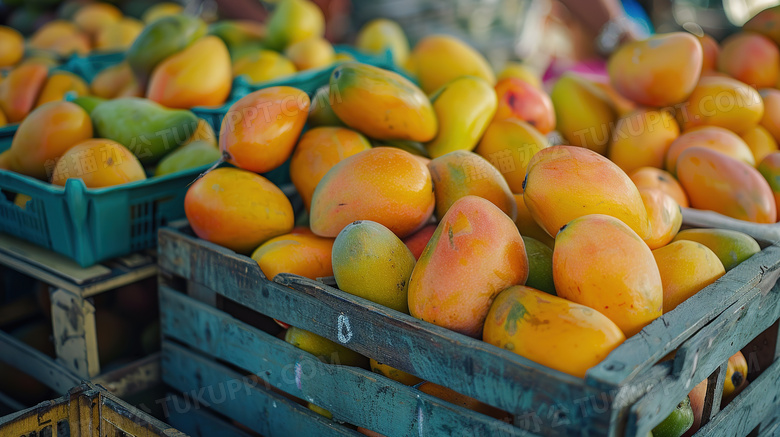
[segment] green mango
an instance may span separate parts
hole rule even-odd
[[[553,279],[553,269],[552,262],[553,250],[543,243],[530,237],[523,236],[529,267],[529,274],[525,285],[532,288],[557,296]]]
[[[214,163],[219,160],[222,155],[220,151],[213,145],[201,140],[197,140],[180,147],[164,157],[159,163],[155,171],[155,176],[161,176]]]
[[[249,44],[259,46],[264,36],[264,30],[260,24],[253,26],[245,22],[239,22],[227,20],[223,20],[209,25],[208,34],[219,37],[225,44],[232,55],[238,48]]]
[[[91,114],[95,107],[102,103],[108,101],[105,99],[100,97],[94,96],[81,96],[73,99],[72,102],[83,108],[88,114]]]
[[[329,87],[327,86],[323,86],[318,89],[312,99],[308,117],[308,122],[311,127],[330,126],[341,127],[346,125],[338,119],[331,106]]]
[[[681,437],[693,424],[694,420],[694,416],[688,396],[686,397],[667,418],[652,430],[652,435],[656,437]]]
[[[132,97],[110,100],[100,104],[90,113],[97,137],[110,139],[118,142],[128,148],[145,165],[153,164],[188,140],[196,131],[198,119],[192,111],[180,109],[169,109],[157,103],[143,98]]]
[[[309,0],[281,0],[272,13],[267,24],[267,36],[264,42],[267,48],[274,50],[281,51],[291,44],[313,37],[320,37],[324,36],[325,24],[324,16],[320,7]]]
[[[193,42],[206,34],[207,26],[205,22],[198,18],[185,15],[174,15],[161,18],[146,26],[133,43],[126,53],[126,58],[134,73],[141,84],[146,84],[154,68],[166,58],[186,48]]]

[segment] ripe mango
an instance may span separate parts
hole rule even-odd
[[[215,163],[222,157],[220,151],[211,144],[203,140],[199,140],[185,144],[163,157],[158,164],[155,170],[154,176],[162,176]]]
[[[244,75],[248,78],[250,82],[262,82],[294,74],[297,70],[294,64],[284,56],[276,52],[269,50],[260,50],[255,52],[241,57],[233,65],[233,77]]]
[[[108,51],[122,51],[128,49],[145,27],[141,21],[131,18],[123,18],[118,22],[110,26],[104,27],[97,33],[95,41],[95,48]]]
[[[705,246],[697,242],[685,240],[679,240],[662,247],[653,250],[653,255],[658,266],[662,281],[664,297],[663,302],[663,309],[664,313],[671,311],[684,301],[711,284],[725,274],[725,269],[715,253]]]
[[[366,23],[360,30],[356,38],[355,47],[364,52],[377,55],[383,55],[386,51],[390,51],[393,60],[396,65],[402,66],[406,64],[410,55],[410,48],[408,40],[402,28],[395,21],[379,18]]]
[[[224,43],[218,38],[214,36],[205,36],[183,50],[165,59],[156,65],[152,73],[147,91],[148,98],[168,107],[186,109],[198,106],[220,106],[225,102],[230,92],[232,84],[232,74],[230,56]]]
[[[73,22],[84,32],[92,38],[96,36],[101,29],[111,26],[115,26],[122,18],[122,13],[115,5],[99,2],[84,5],[76,11],[73,17]]]
[[[527,122],[515,119],[493,120],[488,127],[478,145],[474,151],[487,160],[502,173],[512,193],[522,193],[525,176],[528,164],[533,156],[540,150],[548,146],[548,139]]]
[[[442,218],[454,203],[461,198],[469,195],[478,196],[488,200],[499,208],[514,221],[517,215],[517,207],[513,195],[506,182],[497,169],[480,156],[471,152],[461,150],[449,153],[443,156],[433,159],[428,165],[433,182],[436,201],[435,213],[437,218]]]
[[[214,149],[218,149],[218,145],[216,136],[214,131],[210,123],[203,119],[198,119],[197,126],[194,133],[187,139],[183,145],[186,145],[196,141],[201,141],[206,143],[213,147]]]
[[[411,82],[399,74],[364,64],[348,62],[335,68],[330,78],[330,100],[332,108],[338,118],[348,126],[378,140],[409,140],[427,142],[434,138],[438,129],[436,114],[427,96]]]
[[[302,135],[292,156],[290,164],[290,177],[303,201],[305,208],[310,209],[312,196],[319,182],[332,167],[345,158],[370,149],[371,145],[365,137],[359,133],[346,128],[334,127],[320,127],[309,130]]]
[[[322,12],[316,4],[308,0],[281,0],[273,11],[267,24],[267,34],[263,44],[270,49],[280,51],[292,44],[313,37],[323,37],[325,29],[325,20]]]
[[[318,89],[312,99],[308,120],[309,126],[313,127],[334,126],[344,126],[344,123],[340,121],[333,110],[331,104],[333,103],[330,98],[329,86],[323,86]]]
[[[764,107],[761,97],[755,89],[738,80],[727,77],[709,76],[701,78],[688,99],[681,109],[684,130],[688,130],[693,127],[706,125],[722,127],[740,133],[758,124],[764,112]]]
[[[673,105],[685,101],[694,89],[699,79],[702,68],[703,54],[701,43],[691,34],[684,32],[673,32],[653,36],[644,40],[630,42],[622,45],[613,53],[608,62],[608,70],[612,85],[622,95],[640,104],[653,107],[661,107]]]
[[[554,248],[554,238],[549,235],[534,219],[529,211],[525,202],[523,194],[514,194],[517,206],[518,212],[515,222],[520,233],[525,237],[531,237],[543,243],[549,247]]]
[[[525,185],[524,197],[526,205],[534,219],[554,238],[561,227],[578,217],[590,214],[606,214],[617,218],[625,223],[642,238],[647,237],[649,232],[646,210],[638,190],[634,184],[622,170],[613,163],[595,152],[584,148],[571,146],[553,146],[540,151],[530,160]]]
[[[641,189],[640,194],[648,214],[648,220],[650,232],[648,237],[644,239],[652,251],[671,242],[681,227],[683,218],[680,206],[674,199],[659,189]]]
[[[335,60],[335,52],[333,47],[326,39],[319,37],[313,37],[288,45],[284,52],[287,57],[295,66],[298,71],[322,68],[331,65]]]
[[[279,167],[289,158],[305,124],[310,104],[309,96],[301,89],[285,86],[260,89],[247,95],[231,105],[221,125],[219,139],[220,150],[229,155],[229,162],[241,168],[258,173],[264,173]]]
[[[89,94],[89,88],[85,81],[73,73],[61,71],[51,73],[43,86],[36,103],[36,107],[48,102],[63,100],[67,93],[72,93],[76,96],[84,96]]]
[[[630,338],[645,326],[662,315],[663,291],[661,277],[651,251],[645,242],[628,226],[616,218],[600,214],[590,214],[572,220],[557,234],[553,258],[553,276],[558,296],[592,308],[608,317]]]
[[[409,314],[407,301],[409,280],[415,265],[416,260],[413,254],[393,232],[381,224],[366,220],[358,220],[344,227],[335,239],[332,251],[333,275],[340,290],[374,302],[403,313]]]
[[[51,184],[64,186],[67,180],[73,178],[81,179],[87,188],[99,188],[123,184],[146,179],[146,175],[142,166],[136,157],[125,147],[114,141],[98,138],[84,141],[70,148],[58,159],[51,178]]]
[[[550,247],[543,243],[530,237],[522,236],[524,242],[529,265],[529,274],[525,284],[526,286],[552,295],[556,295],[555,287],[553,277],[552,261],[553,251]]]
[[[542,89],[542,81],[539,74],[534,71],[529,65],[518,62],[507,62],[504,67],[497,76],[497,80],[500,81],[506,78],[516,78],[524,81],[538,88]]]
[[[762,160],[756,168],[768,183],[774,197],[776,205],[778,206],[778,217],[780,217],[780,153],[776,152],[768,155]]]
[[[417,78],[423,91],[430,94],[452,80],[462,76],[474,76],[483,79],[493,86],[496,80],[492,69],[484,57],[477,51],[462,41],[452,36],[446,35],[429,35],[420,40],[415,46],[412,52],[411,61],[414,65]]]
[[[780,91],[772,88],[766,88],[759,91],[765,110],[760,122],[761,125],[772,135],[776,142],[780,143]]]
[[[682,152],[678,160],[677,171],[680,182],[689,196],[691,204],[694,208],[714,211],[730,217],[757,223],[775,223],[777,219],[777,208],[771,188],[761,174],[753,167],[716,151],[700,147],[692,147]]]
[[[608,76],[589,76],[585,79],[602,92],[613,107],[619,117],[625,116],[635,111],[639,108],[639,105],[620,94],[611,84]]]
[[[592,83],[573,73],[565,73],[555,83],[550,94],[555,110],[557,129],[563,136],[569,144],[587,148],[603,155],[606,154],[612,131],[612,125],[618,116],[615,109],[606,95]]]
[[[54,168],[56,160],[74,145],[92,137],[93,131],[93,126],[89,116],[82,108],[71,102],[60,101],[47,103],[33,110],[27,118],[20,123],[9,150],[10,158],[10,169],[16,172],[42,180],[48,180]]]
[[[424,249],[433,235],[437,227],[437,224],[429,224],[403,239],[404,244],[408,247],[416,259],[419,259]]]
[[[755,163],[759,163],[768,155],[779,151],[778,145],[774,138],[767,129],[760,125],[758,125],[743,132],[740,136],[750,149],[753,155]]]
[[[285,341],[313,355],[323,362],[329,364],[344,365],[364,368],[368,366],[368,359],[365,357],[345,347],[326,338],[305,330],[291,326],[286,332],[284,338]]]
[[[743,30],[755,32],[762,34],[773,40],[776,44],[780,44],[780,6],[776,6],[774,7],[768,8],[758,13],[743,25]]]
[[[106,99],[116,98],[122,91],[135,81],[132,70],[127,62],[122,62],[116,65],[108,67],[100,71],[93,79],[90,85],[90,90],[93,95]]]
[[[252,257],[258,264],[266,277],[272,280],[278,273],[289,273],[315,280],[321,277],[333,276],[333,270],[331,255],[334,242],[333,239],[319,237],[315,235],[304,235],[291,233],[273,238],[263,243],[252,253]]]
[[[179,4],[171,2],[160,2],[148,7],[144,12],[141,18],[143,22],[147,25],[155,21],[160,18],[172,15],[176,15],[183,12],[183,7]]]
[[[495,92],[498,98],[498,105],[495,116],[496,120],[512,118],[527,122],[541,133],[546,134],[552,131],[555,127],[555,113],[551,98],[541,89],[521,79],[510,77],[498,81],[495,86]]]
[[[77,26],[68,21],[62,20],[54,20],[45,24],[32,35],[29,40],[29,47],[35,49],[48,51],[52,51],[63,57],[76,53],[83,55],[90,51],[90,42],[88,37],[79,30]]]
[[[720,51],[720,47],[715,39],[705,33],[700,36],[696,36],[702,46],[703,52],[702,73],[715,70],[717,67]]]
[[[513,352],[545,366],[584,379],[587,370],[601,362],[615,348],[625,341],[625,336],[619,327],[607,317],[592,308],[550,295],[526,286],[513,286],[501,292],[492,304],[485,323],[483,338],[486,342]]]
[[[491,303],[498,293],[510,286],[524,284],[528,276],[528,262],[523,241],[513,222],[497,207],[485,199],[474,196],[466,196],[455,202],[443,218],[414,268],[409,284],[409,309],[412,316],[466,335],[479,338]]]
[[[750,32],[739,32],[728,37],[723,41],[718,60],[718,69],[740,81],[750,85],[755,88],[774,87],[780,75],[780,50],[774,42],[761,34]]]
[[[705,127],[695,128],[685,132],[671,144],[666,156],[666,169],[673,174],[677,174],[677,162],[682,152],[693,147],[701,147],[722,153],[735,159],[751,166],[755,166],[755,159],[750,149],[742,138],[731,131],[717,126],[703,126]]]
[[[266,29],[264,24],[251,20],[221,20],[209,25],[207,34],[217,36],[224,42],[233,57],[242,46],[254,45],[260,43],[266,35]]]
[[[191,111],[178,109],[169,109],[150,100],[134,97],[110,100],[98,105],[92,113],[92,120],[98,137],[114,140],[126,147],[145,165],[156,163],[166,154],[183,144],[196,130],[198,119]]]
[[[673,116],[665,110],[640,109],[619,119],[614,129],[611,145],[607,156],[626,173],[630,173],[641,167],[650,167],[663,168],[664,159],[671,144],[680,134],[679,127]]]
[[[126,53],[126,59],[139,82],[145,85],[156,66],[165,59],[183,50],[206,33],[207,29],[206,23],[196,17],[181,14],[163,17],[148,24],[135,40]]]
[[[423,382],[423,380],[415,376],[392,367],[385,364],[380,363],[374,359],[370,359],[370,366],[372,371],[406,385],[412,386]]]
[[[224,167],[213,170],[194,182],[189,188],[185,197],[185,213],[194,232],[201,238],[240,253],[247,254],[269,239],[291,232],[294,224],[293,210],[289,200],[280,189],[262,176],[241,169]]]
[[[702,244],[715,253],[727,272],[760,251],[761,249],[759,245],[753,238],[746,234],[736,231],[721,229],[687,229],[678,233],[673,241],[693,241]]]
[[[35,106],[38,97],[46,81],[48,74],[48,67],[41,63],[37,62],[30,62],[21,65],[12,70],[0,83],[0,108],[6,117],[9,123],[17,123],[23,120]]]
[[[18,31],[10,27],[4,26],[0,26],[0,68],[13,66],[19,62],[24,57],[24,38]]]
[[[331,168],[318,184],[313,194],[310,215],[311,230],[316,234],[327,237],[334,237],[348,224],[357,220],[371,220],[386,226],[400,238],[406,237],[423,226],[430,219],[435,204],[433,186],[429,169],[409,153],[396,148],[376,147],[345,158]]]

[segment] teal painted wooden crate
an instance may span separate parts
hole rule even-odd
[[[780,318],[780,247],[770,246],[644,329],[641,333],[627,340],[582,379],[550,369],[512,353],[372,303],[316,281],[285,274],[267,281],[254,260],[192,236],[188,228],[160,230],[158,260],[161,271],[161,327],[163,335],[163,380],[182,392],[203,387],[204,373],[212,384],[229,378],[225,363],[256,375],[270,386],[330,410],[336,420],[370,429],[385,435],[463,435],[644,436],[667,416],[697,383],[711,376],[722,385],[722,366],[728,358]],[[512,425],[440,400],[362,369],[322,364],[312,356],[240,320],[220,308],[219,302],[235,302],[250,309],[253,323],[272,318],[309,330],[383,363],[447,387],[510,413],[515,418]],[[766,392],[772,391],[778,369],[775,363],[752,388],[753,395],[740,395],[742,400],[720,413],[716,407],[708,410],[707,419],[717,420],[740,417],[760,402],[767,403]],[[706,396],[710,403],[716,402],[718,386],[714,383]],[[727,435],[711,425],[698,435]],[[229,417],[232,404],[220,406]],[[676,349],[675,358],[661,361]],[[748,420],[740,429],[751,430]]]

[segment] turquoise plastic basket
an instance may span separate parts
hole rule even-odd
[[[120,63],[125,59],[125,52],[108,52],[106,53],[93,53],[83,56],[73,55],[59,68],[76,74],[83,78],[87,83],[91,83],[95,76],[102,70]]]

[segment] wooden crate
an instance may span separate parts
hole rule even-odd
[[[125,403],[101,387],[88,383],[84,383],[68,391],[65,396],[4,417],[0,417],[0,435],[12,437],[21,436],[51,436],[108,437],[112,436],[151,437],[187,437],[183,433],[135,408]]]
[[[776,244],[780,243],[780,223],[768,224],[758,224],[736,219],[711,211],[706,211],[688,208],[683,208],[683,222],[685,226],[700,228],[716,228],[727,229],[742,232],[749,235],[755,239],[760,243],[767,244]]]
[[[254,260],[192,236],[187,229],[161,229],[159,248],[163,381],[183,391],[205,386],[204,377],[220,371],[207,384],[224,383],[229,377],[225,363],[257,375],[271,387],[330,410],[335,420],[371,429],[388,436],[417,434],[432,435],[643,435],[663,420],[698,382],[717,373],[728,358],[780,318],[780,288],[775,286],[780,272],[780,247],[770,246],[635,335],[580,379],[545,367],[510,352],[383,307],[315,281],[291,275],[279,275],[274,283],[266,279]],[[322,364],[312,356],[263,331],[242,322],[218,308],[216,296],[236,302],[257,312],[257,318],[271,317],[331,339],[376,360],[477,399],[513,414],[513,425],[456,406],[362,369]],[[286,435],[282,428],[273,428],[263,435]],[[227,416],[236,405],[224,401],[222,407]],[[712,404],[716,395],[714,384],[707,397]],[[712,407],[707,418],[724,415]],[[667,361],[661,359],[677,349],[676,357]],[[265,408],[272,401],[257,401]]]

